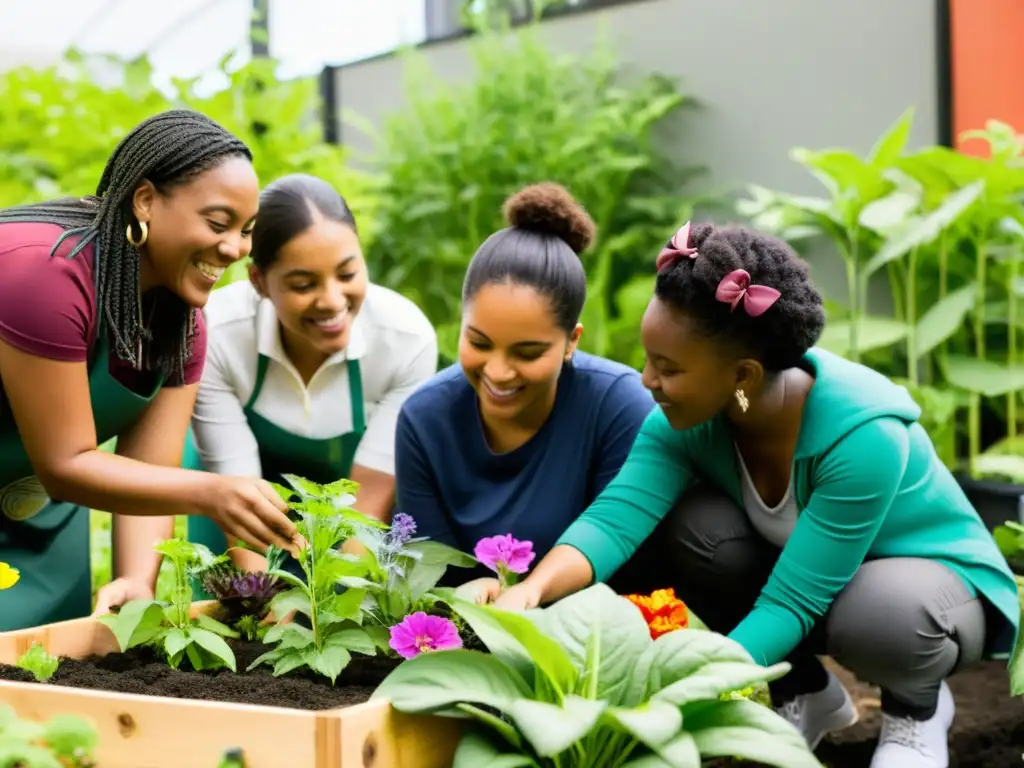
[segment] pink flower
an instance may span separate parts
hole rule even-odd
[[[429,615],[421,611],[408,616],[401,622],[390,629],[390,647],[405,659],[411,659],[421,653],[461,648],[463,643],[453,622],[441,617]]]
[[[481,539],[476,545],[474,552],[477,559],[486,566],[501,576],[511,573],[521,574],[526,572],[535,557],[531,541],[519,541],[510,534],[505,534]]]

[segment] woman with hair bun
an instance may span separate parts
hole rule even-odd
[[[489,236],[470,260],[462,290],[463,312],[458,363],[437,374],[406,401],[398,421],[396,440],[397,509],[414,517],[420,534],[472,553],[480,538],[509,534],[532,543],[536,555],[541,558],[618,472],[643,421],[655,405],[635,369],[577,350],[583,327],[579,322],[586,295],[586,274],[578,255],[590,245],[596,229],[592,219],[564,188],[551,182],[528,186],[507,200],[503,209],[509,225]],[[496,581],[481,580],[481,600]],[[487,576],[461,569],[450,576]]]
[[[816,657],[827,654],[862,679],[881,686],[882,731],[870,768],[945,768],[948,764],[947,736],[955,705],[945,678],[987,656],[1008,654],[1015,644],[1020,613],[1015,580],[989,532],[936,452],[918,419],[922,411],[905,390],[881,374],[815,347],[825,322],[822,300],[804,264],[784,242],[744,227],[685,224],[658,255],[655,291],[640,329],[647,360],[642,378],[659,405],[647,418],[621,471],[528,577],[496,600],[498,607],[518,610],[554,601],[616,571],[648,536],[664,542],[675,574],[669,584],[714,631],[729,635],[765,666],[787,660],[792,671],[771,685],[773,703],[814,748],[826,733],[852,724],[858,715],[846,690]]]

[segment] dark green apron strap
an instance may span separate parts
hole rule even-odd
[[[250,397],[243,408],[248,409],[252,409],[261,391],[268,368],[269,362],[269,358],[263,355],[259,355],[255,383]]]
[[[352,432],[361,434],[365,429],[365,411],[360,367],[358,360],[348,359],[347,364],[353,425]]]

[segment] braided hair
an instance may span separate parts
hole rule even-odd
[[[0,223],[33,222],[56,224],[65,230],[52,248],[51,257],[67,237],[81,236],[67,258],[73,258],[90,243],[96,242],[97,306],[113,337],[117,358],[143,369],[142,341],[147,341],[146,366],[173,381],[183,378],[185,361],[191,356],[198,311],[176,296],[161,310],[156,333],[145,328],[141,320],[140,253],[126,238],[127,227],[131,226],[134,240],[140,239],[141,231],[132,211],[132,198],[137,187],[147,179],[161,192],[185,183],[231,157],[253,158],[246,144],[208,117],[192,110],[173,109],[148,118],[125,135],[108,159],[94,197],[64,198],[0,210]]]
[[[655,285],[656,296],[693,321],[696,331],[706,337],[733,344],[742,354],[759,360],[767,372],[777,372],[797,365],[807,350],[816,343],[824,328],[825,316],[822,297],[810,279],[808,266],[785,242],[746,227],[735,225],[716,227],[710,224],[696,224],[688,229],[688,243],[679,243],[674,237],[665,247],[669,249],[683,249],[692,256],[672,259],[658,272]],[[730,304],[715,297],[719,285],[733,270],[746,270],[752,285],[768,286],[782,294],[762,315],[752,316],[739,308],[731,312]]]

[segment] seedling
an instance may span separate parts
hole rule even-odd
[[[43,723],[20,719],[11,706],[0,704],[0,766],[7,768],[97,768],[93,756],[97,741],[97,735],[93,725],[74,715],[58,715]]]
[[[59,666],[59,658],[49,655],[42,644],[37,642],[16,661],[16,666],[31,673],[37,681],[43,682],[51,678],[56,672]]]
[[[362,626],[362,604],[366,594],[368,561],[365,557],[342,553],[337,548],[357,532],[385,526],[351,508],[359,484],[344,478],[324,486],[294,475],[284,475],[294,490],[275,485],[279,494],[288,502],[299,532],[305,541],[298,554],[297,560],[306,578],[302,579],[280,568],[273,568],[269,574],[293,587],[275,597],[270,607],[277,618],[296,612],[307,618],[309,627],[296,622],[278,623],[265,633],[264,642],[277,646],[255,660],[248,669],[264,664],[273,664],[273,675],[278,676],[299,668],[306,667],[335,681],[351,659],[352,651],[374,656],[378,647],[386,647],[388,633]],[[267,560],[277,556],[272,547]]]
[[[240,633],[204,614],[191,618],[191,577],[215,563],[217,559],[208,548],[200,544],[174,538],[158,543],[154,548],[171,560],[174,577],[170,603],[153,600],[132,600],[123,605],[117,613],[101,616],[98,620],[110,627],[116,638],[122,652],[137,646],[149,646],[161,651],[172,668],[177,668],[186,657],[196,671],[225,667],[236,672],[236,660],[233,652],[225,641],[224,637],[237,638]]]

